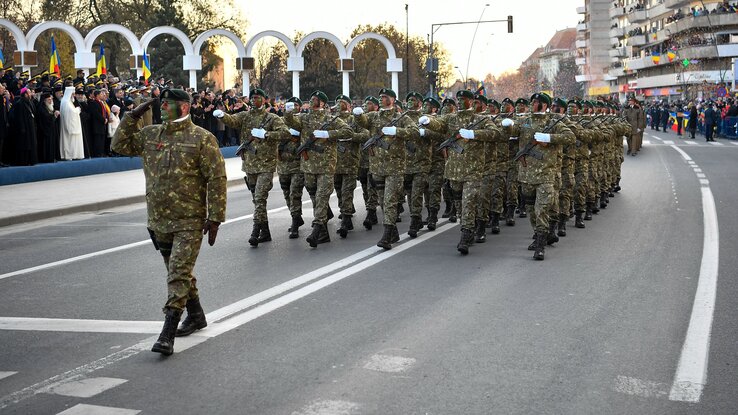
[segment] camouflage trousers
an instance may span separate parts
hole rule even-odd
[[[444,172],[444,165],[442,162],[440,165],[432,164],[431,171],[428,175],[428,184],[425,199],[428,208],[433,208],[440,211],[442,191],[444,180],[443,176]]]
[[[588,184],[587,202],[594,203],[595,200],[599,195],[600,180],[599,163],[595,160],[591,160],[590,164]]]
[[[510,206],[517,207],[518,205],[519,193],[518,195],[519,183],[517,177],[517,170],[512,169],[507,171],[506,190],[506,206]]]
[[[554,193],[553,193],[551,202],[549,206],[549,219],[553,218],[554,220],[558,220],[559,208],[559,198],[560,192],[562,185],[562,176],[560,170],[554,174],[553,189]]]
[[[252,194],[252,201],[254,205],[254,213],[253,218],[254,222],[261,223],[268,221],[266,205],[269,193],[273,187],[273,173],[271,172],[266,173],[246,174],[245,181]]]
[[[311,199],[313,206],[313,224],[325,225],[328,219],[327,216],[329,205],[330,196],[333,191],[332,183],[334,174],[316,174],[304,173],[305,182],[305,186]]]
[[[582,169],[575,172],[575,182],[573,192],[573,206],[575,211],[586,211],[586,206],[588,187],[589,182],[588,179],[588,174],[589,166],[587,166]]]
[[[167,309],[183,310],[188,300],[198,297],[197,281],[192,273],[200,250],[202,239],[202,229],[180,231],[172,233],[163,233],[155,232],[154,236],[167,269],[167,300],[163,310],[166,314]]]
[[[474,180],[470,181],[450,181],[451,191],[457,213],[460,218],[461,229],[474,230],[475,226],[475,220],[477,219],[478,205],[480,201],[482,185],[482,180]],[[478,218],[485,220],[487,218]]]
[[[280,186],[282,190],[285,200],[290,212],[291,216],[302,216],[302,199],[304,184],[304,174],[300,171],[299,173],[285,174],[280,174],[279,177]]]
[[[492,201],[492,196],[494,176],[490,174],[485,174],[482,178],[478,199],[478,203],[476,205],[476,218],[481,219],[485,219],[489,218]]]
[[[356,213],[353,201],[354,197],[354,192],[356,188],[356,175],[352,174],[336,174],[334,177],[334,186],[337,196],[340,213],[344,215],[352,216]]]
[[[413,216],[420,217],[422,216],[423,201],[424,193],[426,190],[428,183],[428,173],[414,173],[412,174],[405,174],[403,184],[404,190],[408,197],[408,204],[411,217]]]
[[[367,210],[373,210],[377,208],[378,204],[378,197],[376,189],[372,186],[369,177],[370,176],[368,168],[359,168],[359,174],[358,179],[361,184],[362,190],[362,195],[364,200],[365,206]]]
[[[561,188],[559,191],[559,215],[569,215],[572,208],[572,202],[575,183],[575,176],[573,172],[569,172],[567,173],[562,173],[562,181]]]
[[[507,172],[497,173],[493,176],[492,180],[491,193],[491,206],[490,208],[492,213],[502,214],[506,205],[505,203],[505,199],[507,188]]]
[[[384,176],[370,175],[371,186],[377,190],[378,200],[383,210],[383,224],[388,225],[395,225],[398,215],[398,205],[403,197],[404,191],[403,183],[404,179],[403,175],[396,175]]]
[[[530,219],[531,225],[536,232],[548,232],[549,220],[549,216],[557,194],[554,189],[554,182],[535,184],[521,183],[522,195],[526,202],[526,210]]]

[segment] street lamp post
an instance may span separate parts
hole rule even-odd
[[[464,75],[461,70],[458,66],[453,67],[458,70],[462,81],[463,81],[464,85],[464,89],[468,88],[467,87],[467,79]]]

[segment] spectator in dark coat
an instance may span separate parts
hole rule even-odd
[[[101,91],[97,90],[93,92],[93,99],[88,102],[88,112],[90,115],[90,120],[92,136],[92,157],[102,157],[106,156],[109,149],[105,149],[105,144],[108,133],[107,126],[108,116],[106,107],[99,99]]]
[[[716,108],[712,104],[704,111],[705,133],[706,141],[715,141],[713,137],[714,130],[717,126],[720,120],[719,114]]]
[[[35,165],[37,162],[37,136],[35,114],[35,107],[30,90],[23,88],[20,92],[20,96],[13,105],[12,114],[12,129],[14,137],[14,146],[16,155],[15,160],[16,164],[21,165]]]
[[[56,161],[57,148],[59,147],[58,138],[57,120],[59,112],[54,107],[53,97],[47,93],[41,94],[41,99],[37,106],[36,116],[37,128],[38,154],[38,161],[42,163],[52,163]]]
[[[690,134],[690,138],[694,139],[696,132],[698,120],[698,114],[696,106],[690,103],[689,119],[688,120],[687,129]]]

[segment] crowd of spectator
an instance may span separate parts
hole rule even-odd
[[[734,137],[738,136],[738,99],[728,97],[714,99],[685,101],[681,100],[673,102],[655,100],[646,106],[647,121],[651,129],[667,131],[676,131],[677,136],[687,136],[694,139],[697,133],[704,135],[707,140],[711,140],[715,136]]]

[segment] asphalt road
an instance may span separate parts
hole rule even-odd
[[[738,329],[738,283],[735,279],[738,221],[734,212],[738,199],[733,177],[738,176],[738,146],[724,139],[717,145],[648,131],[644,151],[625,160],[621,192],[582,230],[569,226],[569,235],[546,252],[546,260],[538,263],[526,249],[532,233],[526,219],[472,247],[469,256],[458,255],[459,226],[448,223],[411,241],[407,236],[390,252],[375,247],[382,227],[367,232],[360,226],[364,209],[358,188],[356,228],[345,241],[336,236],[337,220],[329,224],[332,242],[312,250],[304,240],[310,228],[302,227],[300,240],[286,238],[290,219],[277,185],[270,195],[272,241],[255,248],[248,247],[252,210],[245,186],[229,191],[228,222],[222,226],[215,247],[204,244],[196,269],[203,304],[211,326],[195,335],[175,341],[175,355],[166,358],[148,351],[161,326],[166,276],[159,254],[146,242],[145,209],[140,205],[0,230],[0,414],[153,413],[327,414],[734,414],[738,405]],[[685,351],[698,285],[705,277],[703,246],[707,226],[703,208],[705,188],[714,196],[720,247],[714,312],[709,313],[709,336],[697,336],[702,348],[709,343],[704,390],[688,403],[673,393]],[[399,232],[406,232],[410,217],[405,212]],[[692,159],[690,164],[672,144]],[[304,216],[312,216],[307,202]]]

